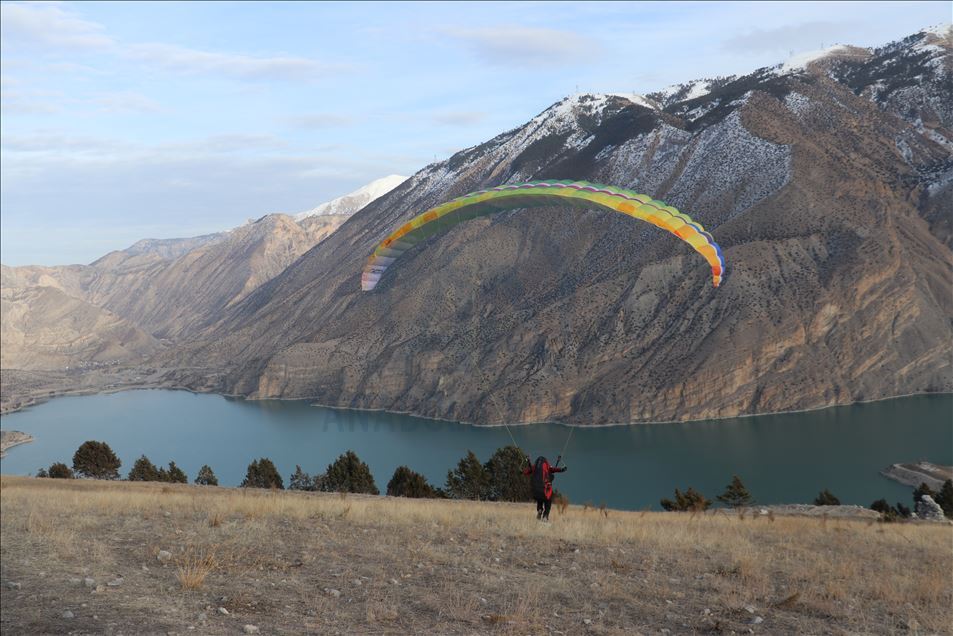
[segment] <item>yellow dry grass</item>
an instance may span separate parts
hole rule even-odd
[[[775,516],[630,512],[574,506],[557,509],[550,524],[538,523],[531,505],[419,500],[132,483],[113,483],[1,477],[3,579],[28,578],[33,570],[80,575],[82,568],[125,575],[128,589],[137,589],[138,599],[113,600],[98,610],[121,625],[160,603],[170,608],[155,620],[175,631],[192,625],[204,633],[228,633],[225,625],[195,623],[195,594],[213,610],[218,598],[231,598],[233,613],[277,631],[461,632],[490,631],[525,633],[556,629],[627,633],[668,628],[674,632],[752,630],[768,633],[892,632],[909,629],[948,633],[953,621],[953,529],[949,525],[873,523],[862,521]],[[57,630],[59,626],[27,617],[13,594],[3,594],[3,633]],[[159,548],[173,552],[171,562],[163,567],[154,560]],[[324,592],[325,588],[340,590],[341,599]]]

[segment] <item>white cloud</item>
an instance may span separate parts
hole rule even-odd
[[[354,124],[353,118],[332,113],[311,113],[301,115],[292,116],[282,119],[287,123],[296,128],[307,129],[317,129],[332,128]]]
[[[33,43],[71,49],[104,49],[115,45],[114,39],[105,34],[105,29],[102,25],[82,19],[65,11],[58,6],[46,4],[34,4],[7,3],[0,5],[0,31],[4,44]]]
[[[255,57],[245,55],[205,51],[171,45],[154,43],[155,44],[135,44],[124,48],[124,55],[134,60],[168,71],[185,74],[210,74],[227,76],[240,79],[263,80],[314,80],[344,70],[345,66],[326,63],[311,59],[291,56]]]
[[[448,111],[446,112],[437,113],[432,116],[432,120],[436,123],[443,125],[464,127],[478,124],[486,119],[486,113],[477,111]]]
[[[599,43],[575,32],[544,28],[509,26],[468,29],[446,29],[445,33],[466,43],[477,56],[489,64],[502,66],[543,67],[583,63],[592,60],[601,50]]]
[[[61,108],[62,92],[26,88],[20,80],[4,75],[0,80],[0,110],[5,113],[30,114],[41,114],[58,112]]]
[[[173,157],[180,156],[185,153],[196,154],[232,154],[244,152],[257,152],[286,149],[288,145],[287,141],[271,135],[234,133],[214,135],[197,140],[179,143],[162,144],[155,149],[159,152],[165,153]]]
[[[56,166],[94,161],[114,161],[120,164],[178,161],[184,157],[197,158],[245,154],[267,155],[272,151],[288,151],[289,145],[286,140],[271,135],[238,133],[213,135],[196,139],[152,145],[132,143],[115,138],[72,135],[65,132],[53,130],[41,130],[32,134],[16,135],[4,135],[0,140],[0,146],[5,154],[15,156],[17,160],[4,166],[5,173],[12,176],[16,171],[16,167],[26,160],[26,155],[36,157],[42,154],[46,157],[32,166],[45,165],[52,173]]]
[[[114,156],[117,152],[130,150],[132,146],[125,142],[116,139],[100,137],[77,136],[55,131],[42,131],[29,135],[4,135],[0,140],[0,147],[7,153],[50,153],[55,156],[59,157],[67,155],[98,156]],[[4,167],[6,172],[13,167],[9,161]]]
[[[146,113],[160,112],[162,108],[158,102],[138,93],[126,91],[114,92],[101,93],[89,99],[89,102],[100,110],[110,113],[127,113],[131,112]]]
[[[786,52],[791,50],[816,49],[845,36],[845,24],[841,22],[813,21],[766,29],[755,29],[728,39],[723,44],[724,50],[740,54]]]
[[[108,35],[104,26],[78,17],[54,5],[42,4],[2,4],[2,41],[5,51],[20,53],[24,46],[35,45],[45,53],[54,48],[106,53],[170,72],[189,75],[208,74],[247,80],[309,81],[348,70],[349,66],[296,56],[280,55],[255,56],[235,53],[210,51],[161,43],[123,43]]]

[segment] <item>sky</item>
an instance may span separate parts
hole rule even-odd
[[[86,263],[143,238],[172,238],[220,231],[272,212],[298,213],[388,174],[412,174],[429,164],[518,126],[561,99],[576,92],[649,92],[693,79],[743,73],[834,44],[878,46],[951,19],[951,4],[947,2],[818,3],[614,2],[503,3],[107,2],[0,3],[0,262],[6,265]]]

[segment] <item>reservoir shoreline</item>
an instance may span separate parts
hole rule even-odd
[[[0,430],[0,459],[6,457],[6,451],[18,445],[29,443],[34,441],[34,437],[20,431],[6,431]]]
[[[550,424],[515,425],[508,434],[498,426],[478,426],[383,412],[324,408],[305,401],[224,399],[216,394],[190,391],[127,390],[98,395],[64,398],[3,418],[3,427],[31,434],[36,442],[17,448],[2,460],[4,474],[32,474],[41,467],[68,460],[85,440],[107,441],[121,459],[125,470],[142,454],[163,465],[172,459],[191,476],[204,464],[211,466],[222,484],[240,484],[249,462],[264,456],[274,461],[282,475],[292,474],[297,464],[312,475],[321,472],[342,453],[351,449],[370,466],[380,488],[401,464],[424,475],[433,485],[442,485],[448,473],[470,450],[484,463],[500,448],[514,443],[531,455],[553,456],[562,450],[570,470],[557,486],[575,502],[590,500],[629,509],[656,506],[676,488],[692,487],[712,499],[738,473],[761,504],[809,502],[827,488],[845,503],[866,506],[876,500],[907,501],[911,489],[880,474],[893,463],[924,460],[944,466],[953,464],[953,396],[935,394],[799,413],[756,416],[728,420],[672,423],[665,426],[554,426]]]
[[[503,423],[480,423],[463,420],[454,420],[408,411],[352,407],[321,403],[315,397],[300,397],[290,398],[278,397],[254,398],[238,394],[232,394],[211,390],[204,390],[164,381],[150,382],[130,382],[122,385],[120,380],[108,386],[91,386],[79,388],[45,391],[45,395],[25,396],[12,406],[6,401],[0,403],[0,417],[19,412],[34,406],[46,403],[56,398],[118,393],[126,391],[157,390],[183,391],[198,395],[213,395],[250,402],[280,401],[285,402],[308,402],[311,406],[358,413],[375,413],[407,416],[435,421],[490,428],[509,426],[527,426],[543,424],[552,424],[569,427],[588,428],[603,428],[650,425],[680,424],[698,422],[714,422],[742,418],[805,413],[920,396],[935,396],[953,395],[953,392],[939,391],[928,391],[886,396],[871,399],[846,402],[835,402],[808,408],[729,415],[699,418],[582,424],[545,420],[532,420]]]

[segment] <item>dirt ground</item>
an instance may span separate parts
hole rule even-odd
[[[750,633],[951,633],[953,629],[953,527],[941,524],[884,524],[868,521],[724,514],[638,513],[570,507],[545,524],[536,521],[532,505],[413,500],[152,484],[1,477],[0,482],[0,578],[2,582],[0,630],[4,634],[353,634],[468,634],[492,632],[525,634]]]

